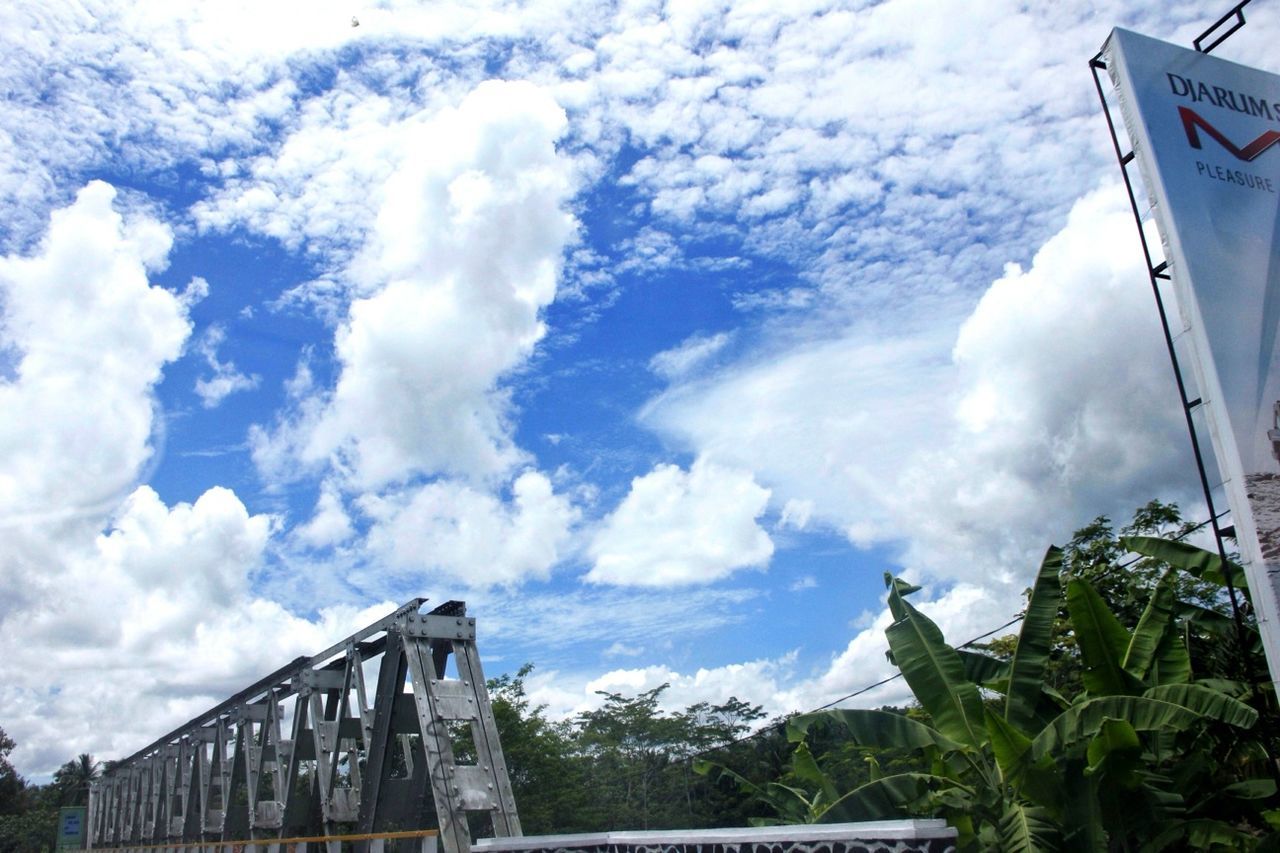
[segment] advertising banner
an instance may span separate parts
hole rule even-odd
[[[1280,569],[1280,305],[1280,76],[1119,29],[1112,31],[1103,55],[1118,92],[1125,124],[1152,202],[1180,313],[1191,338],[1195,373],[1208,418],[1215,453],[1226,488],[1239,544],[1273,679],[1280,675],[1280,627],[1276,584]]]

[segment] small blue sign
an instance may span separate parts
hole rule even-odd
[[[64,807],[59,810],[59,826],[57,844],[58,850],[83,848],[85,839],[85,826],[86,808],[82,806],[75,807]]]

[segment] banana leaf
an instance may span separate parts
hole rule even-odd
[[[932,727],[901,714],[873,709],[831,709],[792,717],[787,723],[787,737],[790,742],[800,742],[813,724],[825,720],[845,729],[853,743],[862,747],[913,749],[936,747],[945,753],[964,749],[960,743],[947,737]]]
[[[904,817],[907,807],[920,800],[931,791],[944,790],[958,792],[971,802],[974,795],[973,790],[946,777],[922,773],[902,773],[883,777],[866,783],[844,795],[821,814],[815,822],[819,824],[863,821]]]
[[[889,606],[894,620],[899,620],[905,618],[905,612],[901,605],[904,597],[918,591],[922,588],[894,576],[888,572],[884,572],[884,579],[886,586],[890,589]]]
[[[1022,796],[1040,805],[1061,809],[1062,799],[1062,781],[1051,760],[1043,759],[1035,765],[1025,759],[1031,744],[1031,739],[1016,729],[1000,716],[988,709],[986,719],[992,750],[1006,782]]]
[[[1061,606],[1062,598],[1060,575],[1062,567],[1062,551],[1055,547],[1050,547],[1044,556],[1028,602],[1014,655],[1009,667],[1010,674],[1005,706],[1005,720],[1021,731],[1031,730],[1041,696],[1045,668],[1050,656],[1054,621]]]
[[[977,685],[1000,692],[1007,690],[1006,681],[1008,677],[1010,664],[990,655],[965,649],[956,650],[962,661],[967,679]]]
[[[1251,727],[1257,719],[1257,711],[1224,694],[1194,685],[1172,685],[1150,689],[1147,696],[1107,696],[1089,699],[1074,705],[1032,738],[1032,743],[1023,760],[1037,761],[1048,755],[1064,755],[1074,747],[1095,736],[1106,719],[1124,720],[1137,731],[1185,730],[1204,720],[1215,720],[1243,728]]]
[[[1089,743],[1086,753],[1088,764],[1084,771],[1087,776],[1106,771],[1109,778],[1124,787],[1132,787],[1135,772],[1142,753],[1142,744],[1135,729],[1125,720],[1105,719],[1100,727],[1098,733]]]
[[[917,700],[933,720],[936,728],[948,738],[972,746],[979,746],[985,739],[982,702],[976,686],[966,678],[963,664],[955,649],[947,644],[937,626],[900,596],[896,588],[891,587],[889,596],[891,611],[902,616],[886,629],[886,635],[898,666]]]
[[[1199,850],[1209,850],[1219,846],[1229,849],[1252,849],[1251,844],[1255,839],[1222,821],[1207,819],[1193,819],[1173,823],[1154,837],[1140,848],[1141,853],[1155,853],[1166,849]]]
[[[1017,771],[1023,765],[1023,759],[1031,745],[1031,738],[1000,716],[988,710],[985,719],[992,750],[999,767],[1007,776]]]
[[[834,782],[828,774],[821,769],[806,743],[802,741],[796,747],[791,760],[792,771],[798,778],[812,783],[816,785],[824,798],[829,802],[833,802],[839,798]]]
[[[1244,729],[1251,728],[1258,720],[1258,711],[1225,692],[1200,684],[1175,684],[1152,687],[1143,694],[1145,698],[1174,703],[1192,710],[1204,716]]]
[[[1057,826],[1050,817],[1046,809],[1013,801],[1006,804],[998,822],[999,849],[1005,853],[1037,853],[1041,851],[1058,849],[1060,845],[1060,834]]]
[[[1147,536],[1120,537],[1122,546],[1135,553],[1142,554],[1168,563],[1202,580],[1225,586],[1228,575],[1234,587],[1248,595],[1247,582],[1242,568],[1234,563],[1224,563],[1219,554],[1183,542]]]
[[[1067,584],[1067,604],[1084,666],[1082,677],[1086,688],[1092,696],[1140,695],[1145,686],[1124,668],[1123,661],[1131,642],[1131,635],[1120,623],[1094,588],[1084,580],[1076,579]]]
[[[1156,658],[1157,653],[1173,625],[1174,587],[1177,569],[1170,569],[1161,578],[1151,595],[1147,605],[1134,631],[1121,666],[1137,679],[1144,679]]]

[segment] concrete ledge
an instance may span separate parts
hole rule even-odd
[[[954,853],[958,833],[942,820],[917,819],[819,825],[793,825],[750,828],[727,828],[692,830],[620,831],[599,833],[478,839],[471,846],[478,853]]]

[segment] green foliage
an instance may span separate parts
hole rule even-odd
[[[82,753],[76,759],[66,762],[53,774],[53,785],[58,795],[58,805],[63,806],[74,806],[87,805],[89,784],[100,775],[101,764],[93,759],[92,755]]]
[[[1274,694],[1241,671],[1266,672],[1252,624],[1236,627],[1222,583],[1240,569],[1192,546],[1146,535],[1153,532],[1184,532],[1175,507],[1152,502],[1117,537],[1104,517],[1078,533],[1067,550],[1050,549],[1038,570],[1019,635],[991,643],[984,653],[952,648],[935,625],[906,600],[915,588],[887,576],[890,653],[920,705],[915,718],[885,710],[834,710],[792,718],[787,732],[798,748],[791,767],[774,782],[751,781],[722,765],[704,763],[702,771],[753,796],[779,820],[825,821],[930,815],[944,817],[960,830],[962,848],[1011,850],[1254,849],[1280,820],[1274,775]],[[849,787],[836,781],[837,758],[858,752],[867,760],[871,778]],[[877,756],[894,749],[907,766],[885,774]],[[1224,664],[1215,648],[1228,644],[1246,659]],[[843,747],[814,748],[815,742],[843,738]],[[1118,571],[1115,564],[1131,552],[1141,556]]]
[[[589,806],[582,765],[574,760],[573,734],[568,725],[548,721],[541,706],[532,706],[525,691],[524,680],[533,669],[527,664],[514,676],[504,675],[489,682],[493,710],[523,828],[527,834],[543,834],[568,831],[579,826],[579,817]]]
[[[52,849],[56,839],[58,794],[52,786],[31,786],[16,771],[7,757],[17,744],[0,727],[0,853],[33,853]]]
[[[882,712],[850,710],[802,716],[791,722],[791,736],[801,740],[818,720],[842,726],[850,739],[862,746],[910,745],[935,771],[894,788],[880,785],[880,801],[863,797],[866,818],[940,812],[962,831],[962,843],[971,847],[1027,850],[1124,847],[1181,825],[1197,791],[1181,789],[1165,774],[1174,763],[1155,754],[1161,740],[1169,757],[1195,750],[1212,739],[1211,726],[1248,730],[1258,721],[1258,711],[1216,687],[1178,682],[1163,684],[1143,680],[1162,671],[1150,665],[1175,624],[1160,612],[1171,610],[1169,595],[1153,595],[1134,633],[1124,627],[1089,582],[1076,577],[1068,583],[1066,597],[1073,630],[1079,642],[1084,687],[1069,706],[1042,725],[1042,708],[1055,707],[1054,697],[1038,694],[1054,622],[1046,615],[1059,607],[1061,553],[1049,550],[1030,596],[1030,613],[1015,646],[1002,711],[976,701],[977,686],[966,677],[957,652],[945,643],[935,624],[904,600],[890,577],[889,607],[897,619],[886,632],[894,660],[898,662],[920,705],[934,719],[934,725],[908,724]]]
[[[56,841],[58,814],[57,808],[34,808],[17,813],[0,816],[0,853],[37,853],[43,851],[52,850]]]
[[[604,705],[566,722],[549,722],[542,707],[531,705],[524,686],[532,668],[526,665],[515,675],[489,681],[494,712],[524,830],[531,835],[602,830],[716,826],[743,822],[746,796],[720,790],[692,771],[690,756],[716,748],[742,765],[763,766],[765,773],[776,773],[786,753],[780,737],[729,746],[763,716],[761,709],[732,697],[720,704],[697,703],[675,713],[660,708],[666,685],[630,697],[614,693],[602,693]]]
[[[17,744],[0,727],[0,816],[15,814],[23,810],[25,803],[25,781],[17,774],[8,757]]]

